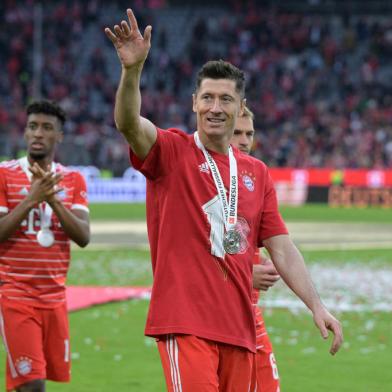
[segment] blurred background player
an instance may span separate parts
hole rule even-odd
[[[260,290],[267,291],[280,278],[271,260],[263,256],[257,251],[254,256],[253,275],[253,302],[255,315],[256,329],[256,346],[257,352],[254,359],[255,359],[252,378],[252,387],[251,391],[264,392],[279,392],[280,390],[278,370],[270,339],[267,332],[262,314],[258,304]],[[244,107],[243,115],[237,118],[233,136],[230,143],[246,154],[250,154],[253,144],[255,131],[253,122],[254,116],[248,107]]]
[[[47,101],[36,101],[27,106],[27,122],[25,130],[25,140],[27,144],[27,156],[16,160],[0,163],[0,326],[7,357],[6,383],[8,391],[13,390],[24,392],[40,392],[45,390],[45,379],[64,382],[69,381],[70,375],[70,354],[68,321],[65,292],[66,277],[70,261],[70,239],[82,247],[86,246],[90,239],[89,216],[86,194],[86,183],[81,175],[53,161],[56,146],[62,139],[62,131],[66,117],[65,113],[57,104]]]

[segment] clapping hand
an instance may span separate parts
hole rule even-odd
[[[32,182],[29,194],[30,199],[37,203],[45,201],[49,203],[54,201],[56,195],[64,189],[57,186],[63,178],[63,175],[59,173],[54,173],[49,170],[46,173],[36,162],[32,166],[28,168],[33,175]]]

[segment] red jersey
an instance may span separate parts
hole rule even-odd
[[[270,341],[265,327],[265,325],[261,310],[258,305],[258,303],[260,292],[259,290],[253,289],[252,294],[253,305],[255,314],[256,336],[256,349],[262,348],[266,340]],[[256,265],[261,264],[260,253],[258,248],[253,258],[253,264]]]
[[[8,239],[0,244],[0,296],[5,299],[16,301],[38,307],[53,308],[58,306],[65,302],[65,283],[70,261],[70,240],[62,228],[57,216],[53,213],[50,222],[50,229],[55,237],[55,243],[50,247],[46,248],[39,245],[36,236],[41,227],[40,218],[40,209],[36,205],[29,213],[18,229]],[[25,198],[30,188],[30,181],[23,167],[27,165],[27,158],[0,163],[0,212],[10,212]],[[59,164],[52,163],[52,170],[63,174],[64,178],[59,185],[63,190],[58,195],[65,207],[71,209],[80,209],[88,211],[87,202],[86,185],[84,179],[80,173],[70,170]]]
[[[145,332],[148,336],[157,336],[165,334],[188,334],[215,341],[243,347],[255,352],[254,314],[252,307],[252,263],[253,255],[264,239],[281,234],[287,234],[287,230],[278,211],[276,195],[266,166],[261,162],[234,149],[238,170],[238,223],[246,237],[246,245],[238,255],[221,254],[224,229],[224,217],[219,203],[218,192],[202,151],[196,145],[193,136],[176,129],[162,130],[158,128],[156,142],[145,159],[141,161],[130,151],[133,166],[147,177],[147,221],[154,280],[150,305]],[[229,190],[229,162],[228,155],[210,152],[218,167],[225,187]]]

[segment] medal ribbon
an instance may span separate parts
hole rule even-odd
[[[225,219],[225,227],[227,231],[235,225],[237,221],[238,195],[238,186],[237,163],[231,146],[229,145],[228,153],[229,155],[230,179],[229,202],[227,200],[225,189],[219,170],[213,158],[201,142],[197,131],[194,135],[195,142],[197,146],[203,153],[211,171],[221,204]]]
[[[53,211],[50,205],[46,203],[39,203],[40,219],[40,224],[41,230],[49,229],[49,228],[51,224],[51,219]],[[32,181],[32,174],[28,168],[30,166],[27,157],[23,157],[18,160],[21,167],[23,171],[24,171],[30,182]],[[55,165],[52,161],[51,170],[54,174],[55,171]]]

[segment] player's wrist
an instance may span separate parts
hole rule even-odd
[[[62,204],[60,200],[55,196],[53,196],[51,197],[46,200],[47,202],[52,208]]]
[[[326,309],[326,308],[323,303],[319,300],[314,302],[308,306],[312,313],[314,317],[318,317],[317,316],[325,313]]]
[[[37,206],[40,201],[41,200],[37,200],[34,196],[29,194],[29,195],[25,196],[27,197],[22,201],[22,204],[29,210],[30,210],[36,206]]]

